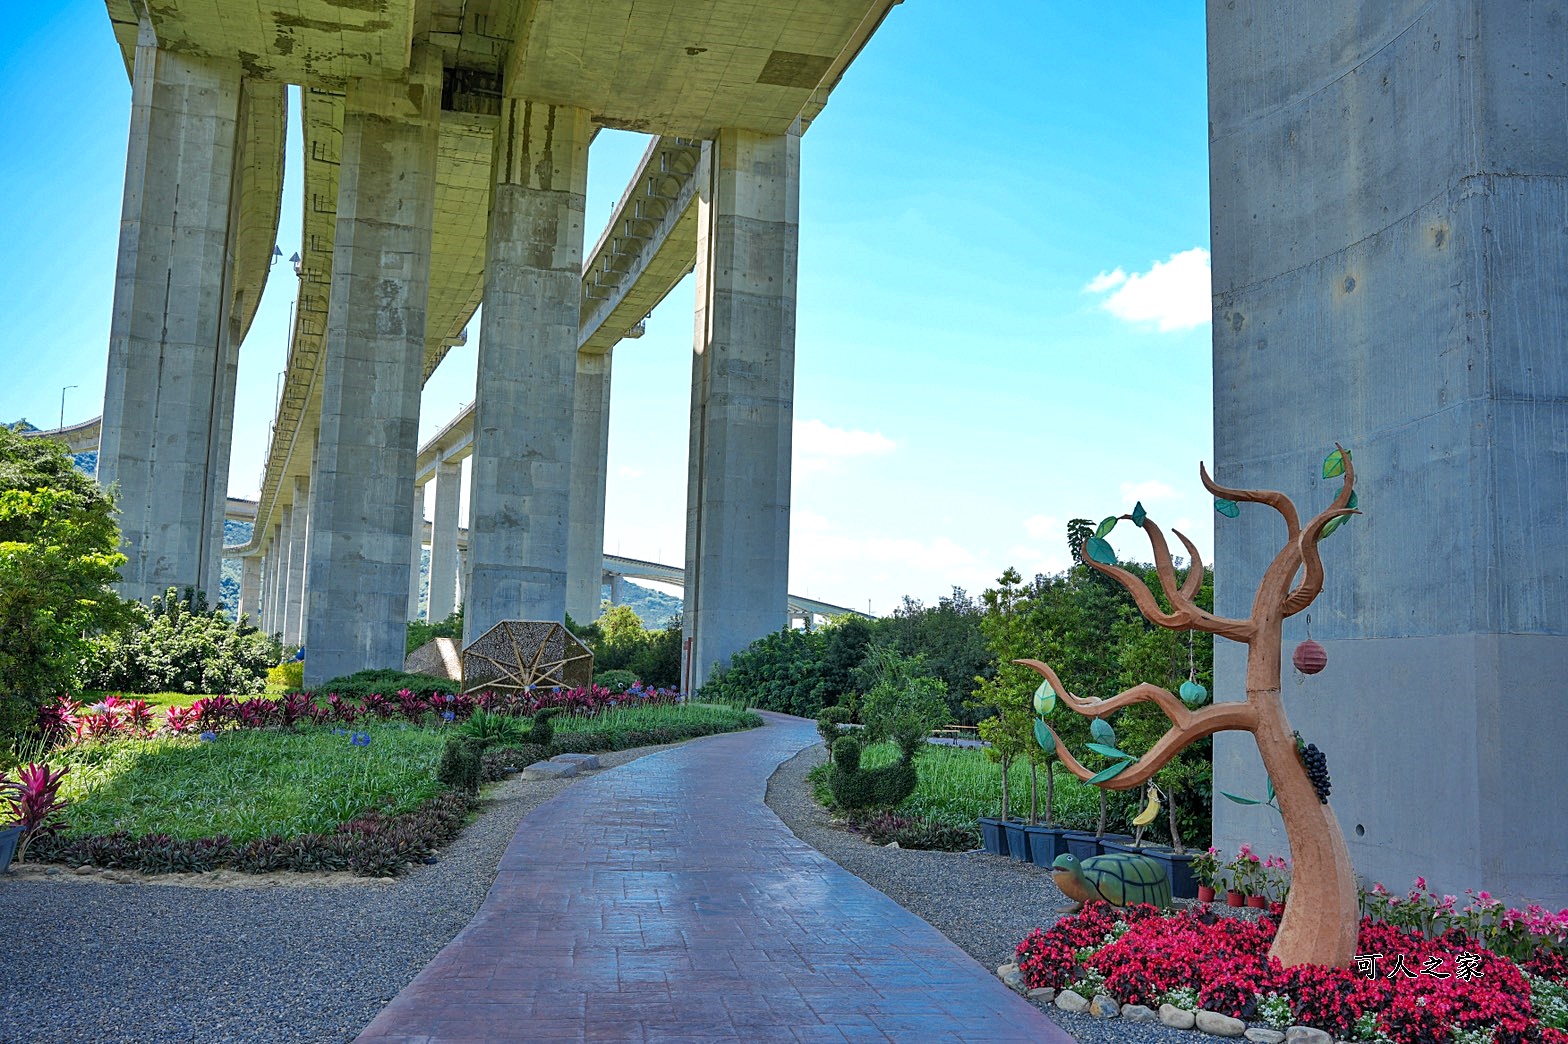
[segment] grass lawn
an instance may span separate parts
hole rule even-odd
[[[363,721],[350,725],[222,731],[211,741],[185,736],[91,742],[62,748],[46,759],[54,766],[69,766],[60,793],[70,804],[65,814],[69,836],[164,833],[181,840],[226,835],[236,841],[324,832],[390,800],[393,812],[410,810],[440,791],[435,775],[445,740],[458,726],[419,726],[400,721]],[[557,717],[554,722],[556,734],[603,734],[615,739],[633,731],[666,730],[692,732],[730,731],[761,723],[754,715],[714,705],[691,704],[618,709],[591,717]],[[356,731],[370,736],[368,745],[353,743]],[[180,704],[196,698],[180,694]]]
[[[1001,806],[1001,767],[988,759],[980,749],[931,745],[916,758],[918,782],[915,793],[899,807],[898,812],[954,826],[973,827],[978,816],[997,816]],[[1054,820],[1059,824],[1092,830],[1098,822],[1098,788],[1088,787],[1064,770],[1055,772]],[[1029,817],[1029,766],[1020,761],[1010,771],[1010,812],[1016,819]],[[862,766],[869,769],[892,763],[897,757],[897,748],[892,742],[869,745],[863,752]],[[1114,831],[1127,821],[1127,815],[1117,816],[1118,803],[1131,807],[1132,799],[1113,794],[1108,830]],[[827,799],[827,766],[812,771],[819,799]],[[1044,819],[1045,779],[1043,767],[1039,771],[1039,814]]]

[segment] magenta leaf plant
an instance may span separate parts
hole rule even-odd
[[[59,817],[67,804],[58,794],[59,785],[68,768],[51,771],[46,764],[32,763],[20,769],[16,781],[0,776],[0,826],[22,826],[15,858],[19,864],[24,861],[27,848],[33,838],[58,832],[67,825]]]

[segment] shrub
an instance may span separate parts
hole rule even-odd
[[[303,662],[296,660],[292,660],[268,669],[266,677],[267,686],[290,692],[295,692],[303,690]]]
[[[844,734],[844,726],[850,724],[852,716],[847,708],[840,706],[824,707],[817,719],[817,728],[819,735],[828,748],[830,760],[831,759],[833,746],[839,737]]]
[[[391,696],[407,689],[417,695],[428,695],[434,693],[451,693],[459,686],[450,679],[431,675],[413,674],[393,669],[369,669],[335,678],[313,687],[315,692],[323,694],[335,693],[345,698],[364,698],[373,695]]]
[[[463,631],[463,607],[459,608],[444,620],[432,623],[420,620],[408,621],[405,646],[405,655],[411,653],[439,637],[453,638],[461,643]]]
[[[863,673],[874,679],[861,701],[861,717],[871,740],[895,739],[911,756],[931,731],[946,724],[949,718],[948,693],[944,682],[925,673],[922,657],[904,657],[890,647],[874,644],[867,652]]]
[[[970,851],[979,846],[978,832],[972,827],[958,827],[928,819],[900,815],[892,812],[883,811],[867,815],[850,817],[850,827],[862,833],[870,843],[881,845],[896,843],[902,848],[908,849],[956,852]]]
[[[471,794],[477,793],[481,780],[482,760],[484,741],[471,736],[453,735],[444,744],[437,770],[437,779],[445,786],[460,793]]]
[[[60,780],[69,771],[66,767],[52,772],[47,765],[34,763],[21,768],[15,782],[0,775],[0,806],[10,806],[0,813],[0,829],[16,826],[22,827],[15,854],[17,863],[23,862],[30,843],[36,838],[51,835],[67,826],[59,817],[66,804],[58,795]]]
[[[254,693],[262,690],[269,665],[276,661],[279,650],[272,640],[257,629],[230,621],[219,608],[209,608],[203,594],[187,589],[183,597],[172,587],[146,607],[132,605],[132,627],[95,638],[82,670],[88,688],[136,693],[175,692],[200,693]]]
[[[861,766],[861,745],[853,737],[842,737],[834,743],[832,771],[829,776],[829,786],[835,803],[842,809],[890,808],[899,804],[913,793],[917,782],[917,774],[912,760],[904,755],[892,764],[865,770]]]
[[[614,692],[623,692],[640,679],[633,671],[626,669],[610,669],[595,672],[593,678],[593,684]]]
[[[89,649],[87,636],[123,622],[123,603],[107,586],[119,579],[118,567],[123,562],[111,495],[76,467],[62,445],[46,438],[25,438],[0,427],[0,740],[12,740],[34,721],[38,708],[72,688],[80,661]]]

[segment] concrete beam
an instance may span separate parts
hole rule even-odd
[[[683,689],[694,693],[711,671],[756,638],[787,625],[787,597],[799,186],[799,129],[780,136],[728,129],[707,147],[709,178],[699,198],[698,289],[688,484],[687,594],[683,627],[690,651]]]
[[[332,285],[323,373],[320,448],[316,467],[308,592],[306,682],[316,683],[360,669],[398,666],[403,662],[411,558],[408,495],[413,484],[424,354],[441,78],[439,55],[417,47],[408,84],[353,80],[346,95]]]
[[[471,486],[470,569],[465,597],[465,640],[471,641],[503,619],[562,620],[566,609],[567,541],[587,157],[591,129],[587,111],[510,98],[503,106],[494,155]]]
[[[137,45],[119,253],[113,307],[98,476],[103,485],[117,485],[125,555],[121,593],[145,601],[169,587],[198,587],[216,596],[222,539],[214,534],[213,519],[221,516],[224,491],[215,485],[212,464],[223,440],[224,396],[217,390],[233,378],[227,372],[231,209],[240,95],[239,63],[208,60],[161,50],[150,22],[143,21]]]
[[[1540,825],[1558,819],[1557,798],[1568,785],[1568,726],[1557,690],[1568,661],[1568,446],[1568,373],[1561,351],[1568,338],[1568,237],[1562,233],[1568,208],[1568,38],[1560,13],[1523,0],[1451,0],[1371,6],[1344,0],[1315,5],[1310,20],[1258,0],[1208,3],[1213,247],[1216,480],[1231,486],[1281,488],[1314,514],[1341,485],[1321,478],[1321,462],[1337,439],[1353,451],[1363,511],[1322,545],[1327,584],[1310,611],[1312,632],[1330,656],[1322,675],[1284,680],[1291,723],[1328,755],[1334,805],[1359,873],[1395,885],[1422,873],[1438,893],[1483,887],[1507,901],[1568,902],[1568,836]],[[1216,611],[1244,616],[1256,582],[1279,547],[1280,527],[1244,514],[1216,524]],[[1266,783],[1250,739],[1221,733],[1214,741],[1216,789],[1261,795]],[[1283,850],[1274,814],[1216,801],[1214,841]],[[1240,693],[1245,669],[1237,646],[1216,647],[1216,693]],[[1286,649],[1306,637],[1305,613],[1286,624]]]

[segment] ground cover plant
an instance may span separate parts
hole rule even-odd
[[[170,721],[155,728],[132,726],[129,700],[71,711],[69,703],[56,716],[56,748],[47,760],[66,770],[60,796],[68,800],[69,827],[34,842],[38,860],[157,872],[211,870],[345,870],[376,876],[399,873],[455,836],[472,806],[472,784],[444,778],[443,753],[456,742],[475,751],[477,783],[500,778],[506,768],[570,750],[613,750],[762,725],[759,716],[730,708],[671,703],[667,690],[614,704],[577,693],[578,714],[561,713],[569,693],[544,715],[522,713],[548,697],[422,699],[407,693],[410,720],[401,701],[381,701],[375,708],[340,699],[215,699],[170,711]],[[112,718],[123,723],[113,730],[83,725]],[[507,738],[525,740],[522,748],[507,749]]]
[[[1381,906],[1426,925],[1391,923],[1372,911],[1360,921],[1354,968],[1301,964],[1286,968],[1269,954],[1283,907],[1276,903],[1257,922],[1215,916],[1206,905],[1169,915],[1143,904],[1120,911],[1098,901],[1047,929],[1031,932],[1017,947],[1018,965],[1028,986],[1107,994],[1120,1003],[1203,1009],[1275,1026],[1309,1025],[1340,1039],[1395,1044],[1563,1044],[1568,1041],[1568,910],[1554,916],[1538,909],[1509,912],[1480,896],[1463,912],[1449,896],[1446,909],[1431,896],[1413,891],[1408,899]]]

